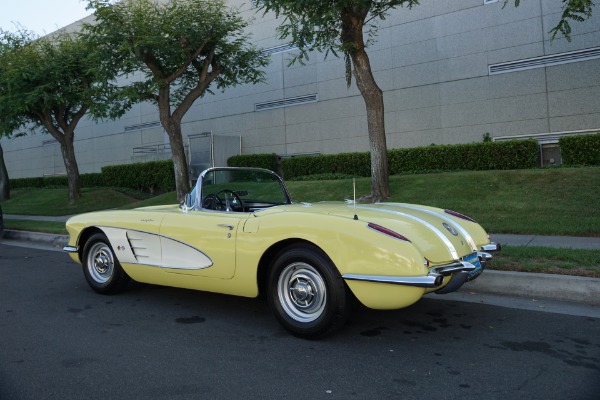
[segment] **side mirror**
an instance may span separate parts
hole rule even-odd
[[[194,199],[192,197],[189,193],[185,195],[184,200],[180,203],[180,207],[184,213],[186,213],[190,210],[193,210],[195,205],[194,203]]]

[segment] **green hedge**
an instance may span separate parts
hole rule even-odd
[[[397,149],[389,151],[388,162],[390,174],[397,174],[405,172],[420,171],[451,170],[503,170],[536,168],[540,148],[536,140],[526,140],[503,142],[489,142],[440,146],[440,145],[407,149]]]
[[[562,161],[563,165],[600,165],[600,134],[589,134],[587,135],[566,136],[559,139]]]
[[[165,192],[175,190],[175,182],[173,162],[170,159],[165,161],[160,161],[109,166],[102,167],[101,171],[104,178],[104,182],[105,186],[114,187],[123,187],[146,192],[154,193],[158,191]]]
[[[277,171],[278,167],[278,156],[275,154],[251,154],[247,155],[239,155],[230,157],[227,162],[228,166],[233,167],[244,167],[263,168],[268,169],[273,171]]]
[[[336,174],[358,176],[370,176],[370,153],[366,152],[362,153],[348,153],[321,155],[299,156],[281,159],[281,167],[283,175],[287,179],[293,179],[297,177],[326,174]]]
[[[108,166],[102,167],[101,173],[89,173],[80,175],[81,183],[81,187],[116,187],[127,188],[149,193],[164,192],[175,190],[175,183],[173,163],[171,160],[153,162]],[[67,176],[51,176],[47,177],[21,178],[9,180],[11,189],[31,187],[36,188],[59,187],[67,187],[68,183]]]
[[[388,168],[390,175],[407,172],[461,170],[497,170],[536,168],[539,151],[537,141],[533,140],[502,142],[492,142],[452,145],[435,145],[423,147],[404,149],[393,149],[388,151]],[[363,153],[350,153],[330,155],[300,156],[282,159],[281,166],[285,178],[290,179],[310,175],[335,174],[370,177],[370,155],[367,151]]]
[[[54,176],[42,177],[24,178],[10,179],[10,185],[11,189],[22,188],[37,188],[60,187],[68,187],[68,180],[66,175],[64,176]],[[89,173],[85,174],[80,174],[81,184],[82,187],[100,187],[105,186],[103,177],[101,173]]]

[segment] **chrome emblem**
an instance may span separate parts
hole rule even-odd
[[[458,232],[450,225],[446,223],[442,223],[442,224],[452,235],[457,236],[458,236]]]

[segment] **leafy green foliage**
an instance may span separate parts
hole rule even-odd
[[[496,142],[489,142],[440,146],[438,145],[416,148],[391,150],[389,156],[390,174],[395,174],[413,171],[458,170],[499,170],[532,168],[536,166],[538,154],[538,144],[534,139],[524,141]]]
[[[286,179],[295,179],[295,177],[326,174],[344,174],[352,176],[370,176],[370,154],[366,152],[359,153],[349,153],[305,156],[297,156],[281,160],[283,175]]]
[[[110,112],[123,113],[123,104],[109,102],[117,87],[104,83],[112,77],[103,75],[95,67],[98,61],[90,43],[74,35],[59,33],[41,38],[30,32],[23,30],[14,33],[0,31],[0,133],[9,136],[22,129],[20,133],[33,132],[42,127],[59,141],[65,136],[66,141],[80,120],[89,109],[98,117],[105,117]]]
[[[525,141],[495,142],[489,142],[455,145],[436,145],[406,149],[394,149],[388,151],[388,161],[390,175],[408,172],[425,171],[472,170],[499,170],[532,168],[536,166],[538,154],[538,146],[535,140]],[[300,156],[282,160],[282,169],[285,179],[294,179],[299,176],[326,174],[344,174],[352,176],[370,176],[370,155],[366,153],[349,153],[332,155]]]
[[[87,188],[100,187],[126,188],[148,193],[164,192],[173,190],[175,186],[174,180],[173,163],[170,161],[161,161],[107,166],[103,167],[101,173],[81,174],[82,186]],[[13,189],[30,188],[58,188],[67,186],[67,176],[55,176],[53,177],[42,177],[11,179],[10,184]]]
[[[89,7],[94,9],[95,22],[91,24],[84,24],[83,35],[94,44],[94,51],[103,56],[97,68],[124,78],[125,84],[123,95],[131,103],[148,101],[158,106],[161,125],[169,135],[178,197],[182,199],[189,190],[189,175],[181,128],[181,121],[197,99],[216,88],[220,90],[243,83],[257,83],[263,81],[264,75],[261,69],[269,61],[258,49],[251,45],[246,29],[248,23],[239,16],[236,11],[228,8],[222,0],[171,0],[167,2],[150,0],[132,0],[116,2],[109,0],[89,0]]]
[[[284,17],[283,22],[277,29],[280,38],[290,37],[301,51],[291,59],[291,63],[297,61],[301,63],[309,59],[309,53],[316,50],[324,53],[326,57],[330,52],[336,56],[340,53],[345,54],[356,50],[357,41],[343,34],[349,27],[343,25],[347,15],[353,15],[364,24],[368,39],[367,44],[375,38],[378,27],[374,21],[385,19],[389,12],[395,8],[402,7],[410,8],[419,4],[419,0],[353,0],[331,1],[309,0],[305,1],[287,0],[262,0],[258,3],[261,10],[268,12],[273,12],[279,17]],[[350,58],[346,57],[347,64]]]
[[[96,67],[99,63],[98,54],[90,42],[75,34],[59,33],[40,38],[25,30],[14,33],[0,31],[0,136],[15,136],[42,131],[49,133],[60,145],[69,182],[69,199],[72,203],[81,194],[79,173],[73,145],[75,130],[80,120],[89,112],[97,118],[120,115],[126,111],[126,104],[120,101],[118,88],[110,82],[115,75],[106,75]]]
[[[250,45],[249,37],[244,31],[248,24],[235,11],[227,8],[222,0],[174,0],[167,2],[159,2],[151,0],[132,0],[115,3],[109,0],[90,0],[89,7],[95,9],[96,23],[84,25],[84,33],[96,46],[96,50],[105,55],[100,67],[115,74],[131,75],[140,73],[128,86],[126,95],[133,100],[159,103],[160,90],[170,90],[166,105],[177,108],[185,103],[187,108],[179,112],[183,115],[191,105],[187,103],[203,95],[212,83],[217,90],[243,83],[256,83],[262,81],[264,77],[260,68],[266,65],[267,59],[254,47]]]
[[[268,169],[273,171],[277,171],[278,167],[277,166],[279,157],[274,153],[272,154],[261,154],[239,155],[230,157],[227,162],[228,166],[233,167],[246,167],[263,168]]]
[[[111,187],[125,187],[130,188],[144,192],[156,193],[157,192],[164,192],[174,190],[175,186],[173,166],[173,161],[158,161],[154,162],[140,163],[110,166],[102,167],[102,173],[105,185]]]
[[[554,39],[559,32],[570,42],[572,29],[569,21],[582,22],[584,21],[592,15],[592,8],[594,4],[593,0],[562,0],[562,11],[561,18],[557,24],[549,32],[552,34],[551,38]],[[522,0],[514,0],[515,7],[519,6]],[[504,6],[506,6],[510,0],[504,0]]]
[[[562,159],[564,165],[600,165],[600,133],[593,135],[584,135],[568,136],[560,138],[559,141]]]

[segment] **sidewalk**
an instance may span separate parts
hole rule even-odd
[[[540,247],[566,248],[579,249],[600,250],[600,237],[580,237],[558,236],[523,235],[509,234],[490,234],[492,240],[503,245],[520,246],[527,246],[531,247],[535,246]]]
[[[459,292],[511,296],[534,299],[541,298],[585,304],[600,308],[600,278],[588,278],[576,276],[487,270],[478,279],[465,285]],[[491,234],[492,240],[504,246],[532,246],[581,249],[600,250],[600,238],[527,235],[499,234]],[[68,243],[68,236],[64,235],[19,231],[5,230],[3,239],[24,243],[32,242],[54,250],[59,250]],[[5,214],[4,219],[20,219],[54,221],[66,221],[68,216],[56,217],[34,216],[25,216]]]

